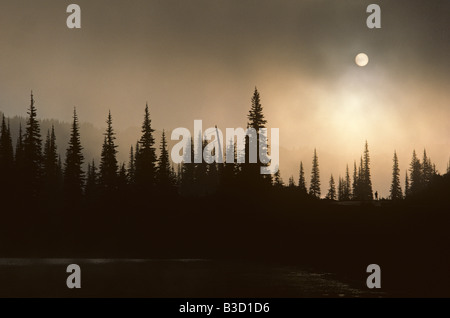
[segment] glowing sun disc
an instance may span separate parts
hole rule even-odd
[[[368,64],[369,60],[368,56],[364,53],[360,53],[356,56],[355,60],[356,64],[361,67],[366,66]]]

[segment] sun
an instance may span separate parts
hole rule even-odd
[[[355,60],[356,64],[361,67],[366,66],[368,64],[369,60],[368,56],[364,53],[360,53],[356,56]]]

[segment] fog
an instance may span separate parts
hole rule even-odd
[[[444,172],[450,155],[449,90],[450,63],[448,59],[450,28],[448,17],[450,3],[446,1],[376,1],[381,7],[382,29],[366,28],[366,6],[375,1],[286,1],[224,0],[155,1],[78,0],[82,13],[82,29],[72,31],[66,27],[66,8],[72,1],[5,0],[0,3],[0,110],[10,117],[26,115],[30,90],[34,91],[39,117],[70,122],[73,106],[77,107],[80,122],[89,123],[103,131],[107,113],[111,110],[120,145],[120,161],[126,160],[129,147],[138,139],[145,103],[149,103],[153,127],[159,130],[186,127],[192,130],[194,119],[202,119],[206,128],[215,125],[224,130],[228,127],[245,127],[253,89],[258,86],[269,127],[280,128],[280,170],[285,182],[292,174],[297,181],[299,161],[303,161],[308,181],[314,147],[318,151],[323,195],[331,173],[337,178],[345,173],[345,166],[359,160],[366,139],[371,150],[373,186],[383,196],[388,196],[393,152],[397,150],[403,180],[413,149],[421,153],[425,147],[440,172]],[[364,51],[371,59],[366,67],[355,66],[354,57]],[[101,144],[101,136],[81,136],[86,143]],[[89,151],[86,157],[99,157],[99,150]]]

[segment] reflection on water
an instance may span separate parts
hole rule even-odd
[[[355,288],[334,278],[331,274],[310,272],[299,268],[286,266],[277,266],[251,262],[190,259],[164,260],[130,259],[0,259],[0,297],[164,297],[350,297],[383,296],[383,294]],[[71,290],[66,287],[66,267],[70,264],[78,264],[81,268],[81,289]]]

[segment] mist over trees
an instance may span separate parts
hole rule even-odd
[[[37,121],[37,109],[32,93],[25,127],[19,126],[14,151],[10,120],[3,115],[0,130],[0,170],[3,181],[0,185],[0,195],[9,199],[14,192],[29,198],[30,202],[61,203],[61,198],[69,205],[84,203],[89,204],[118,200],[131,200],[135,197],[147,197],[153,200],[174,197],[199,197],[215,195],[232,196],[243,196],[246,191],[249,195],[264,196],[270,189],[289,190],[300,200],[321,199],[321,183],[318,151],[314,149],[312,160],[309,190],[307,188],[303,161],[300,161],[297,185],[292,175],[287,184],[282,180],[279,169],[274,175],[262,175],[259,170],[263,164],[259,162],[255,164],[249,163],[249,148],[259,145],[259,138],[253,140],[246,136],[245,141],[245,159],[243,163],[238,163],[235,144],[224,145],[226,155],[233,154],[234,163],[218,163],[213,160],[209,163],[183,163],[177,166],[171,163],[167,138],[164,129],[157,149],[148,103],[145,106],[140,138],[134,145],[130,145],[127,162],[119,162],[117,156],[118,152],[112,114],[108,112],[99,163],[95,163],[93,155],[86,157],[82,144],[85,137],[81,135],[76,109],[74,109],[67,147],[58,147],[58,137],[55,132],[55,123],[46,130],[44,141],[41,135],[41,124],[46,121]],[[358,161],[354,161],[352,177],[347,164],[344,176],[339,176],[337,183],[331,174],[326,199],[333,201],[372,201],[374,197],[371,178],[369,145],[366,140],[362,154]],[[394,152],[390,193],[389,199],[395,201],[416,197],[430,186],[439,175],[434,165],[424,149],[422,160],[413,152],[408,171],[405,171],[405,192],[401,187],[399,162],[396,151]],[[247,126],[256,130],[266,127],[267,121],[263,113],[260,92],[255,88],[251,101]],[[199,139],[203,151],[208,143],[200,136],[192,136]],[[191,153],[185,155],[195,156],[194,150],[191,146]],[[62,164],[61,153],[65,150]]]

